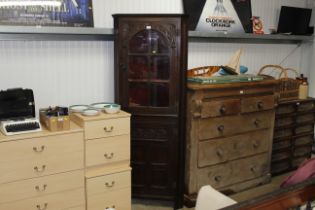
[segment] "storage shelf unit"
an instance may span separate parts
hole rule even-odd
[[[85,28],[73,27],[51,27],[21,26],[0,26],[0,40],[62,40],[77,41],[82,40],[93,41],[97,41],[101,40],[106,41],[113,41],[114,39],[113,28],[91,28],[83,27]],[[189,31],[189,41],[216,42],[225,42],[229,43],[234,42],[241,43],[294,43],[309,42],[313,41],[314,36],[291,35],[271,34],[260,35],[252,34],[231,34],[217,33],[197,31]]]

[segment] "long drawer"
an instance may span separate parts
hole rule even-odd
[[[63,172],[82,169],[84,165],[83,154],[84,154],[83,147],[83,133],[70,133],[72,134],[67,134],[55,136],[51,136],[29,139],[0,143],[0,166],[1,170],[0,177],[0,183],[4,183],[17,180],[38,177]]]
[[[33,198],[21,200],[19,201],[2,204],[0,204],[0,210],[60,210],[69,209],[69,208],[85,204],[84,189],[82,188],[78,188],[78,189],[67,191],[61,192],[63,193],[58,193],[50,194],[46,196],[35,197]]]
[[[114,191],[107,193],[102,193],[89,196],[88,195],[87,202],[87,210],[105,210],[111,208],[113,208],[119,210],[131,210],[131,188],[129,187],[130,188],[125,188]]]
[[[97,139],[86,141],[86,165],[87,167],[95,165],[111,163],[130,159],[130,136],[128,135],[119,135],[121,136],[110,137]]]
[[[199,169],[197,172],[197,187],[198,189],[205,185],[209,185],[209,184],[213,187],[217,189],[237,183],[256,178],[266,175],[269,171],[268,160],[268,153],[264,153],[259,155],[244,159],[241,159],[217,165],[210,167]]]
[[[4,184],[0,184],[0,204],[2,203],[16,201],[24,199],[38,196],[42,196],[50,194],[78,188],[80,187],[84,188],[84,174],[83,170],[76,171],[47,176],[8,183]]]
[[[104,120],[90,121],[85,123],[85,137],[86,139],[90,139],[106,137],[121,135],[128,134],[130,133],[130,119],[131,118],[127,117],[126,118],[108,119]]]
[[[269,139],[270,128],[265,130],[262,130],[254,132],[250,132],[245,134],[224,138],[199,142],[198,147],[198,166],[201,167],[208,166],[228,161],[261,153],[267,152],[271,143]]]
[[[198,134],[200,140],[203,140],[212,138],[232,135],[245,132],[252,131],[259,129],[270,128],[272,124],[272,120],[274,119],[274,111],[270,110],[272,111],[267,111],[255,113],[233,116],[222,117],[218,118],[214,118],[200,119],[199,122],[199,130]]]

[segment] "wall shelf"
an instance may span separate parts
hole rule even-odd
[[[64,41],[114,41],[114,34],[112,28],[95,28],[63,27],[50,27],[22,26],[0,26],[0,40],[13,40],[46,41],[59,41],[57,40]],[[233,43],[271,43],[275,44],[280,43],[293,43],[312,42],[315,36],[288,35],[274,34],[276,35],[267,34],[263,35],[249,34],[231,34],[215,33],[196,31],[189,31],[189,41],[194,42],[210,42]]]

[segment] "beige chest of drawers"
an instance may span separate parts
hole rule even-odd
[[[85,209],[84,169],[84,154],[83,133],[81,128],[72,123],[69,131],[54,132],[44,131],[36,133],[11,136],[6,136],[0,135],[0,210],[81,210]]]
[[[275,112],[275,81],[263,81],[261,82],[225,84],[215,85],[204,85],[188,84],[187,123],[186,131],[187,135],[185,187],[185,199],[186,205],[190,206],[194,203],[198,190],[204,185],[210,185],[219,190],[228,193],[236,192],[248,188],[270,181],[270,165],[273,128]]]
[[[70,118],[84,129],[85,147],[85,177],[87,210],[103,210],[109,208],[114,208],[118,210],[131,210],[131,195],[130,142],[130,115],[122,111],[116,114],[104,114],[94,117],[86,117],[79,114],[72,114]]]

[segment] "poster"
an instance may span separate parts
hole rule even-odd
[[[189,29],[192,30],[212,32],[237,33],[252,33],[251,16],[251,0],[188,0],[184,0],[185,13],[189,14]]]
[[[93,19],[92,4],[92,0],[0,0],[0,25],[24,25],[47,26],[57,26],[80,27],[93,27]]]

